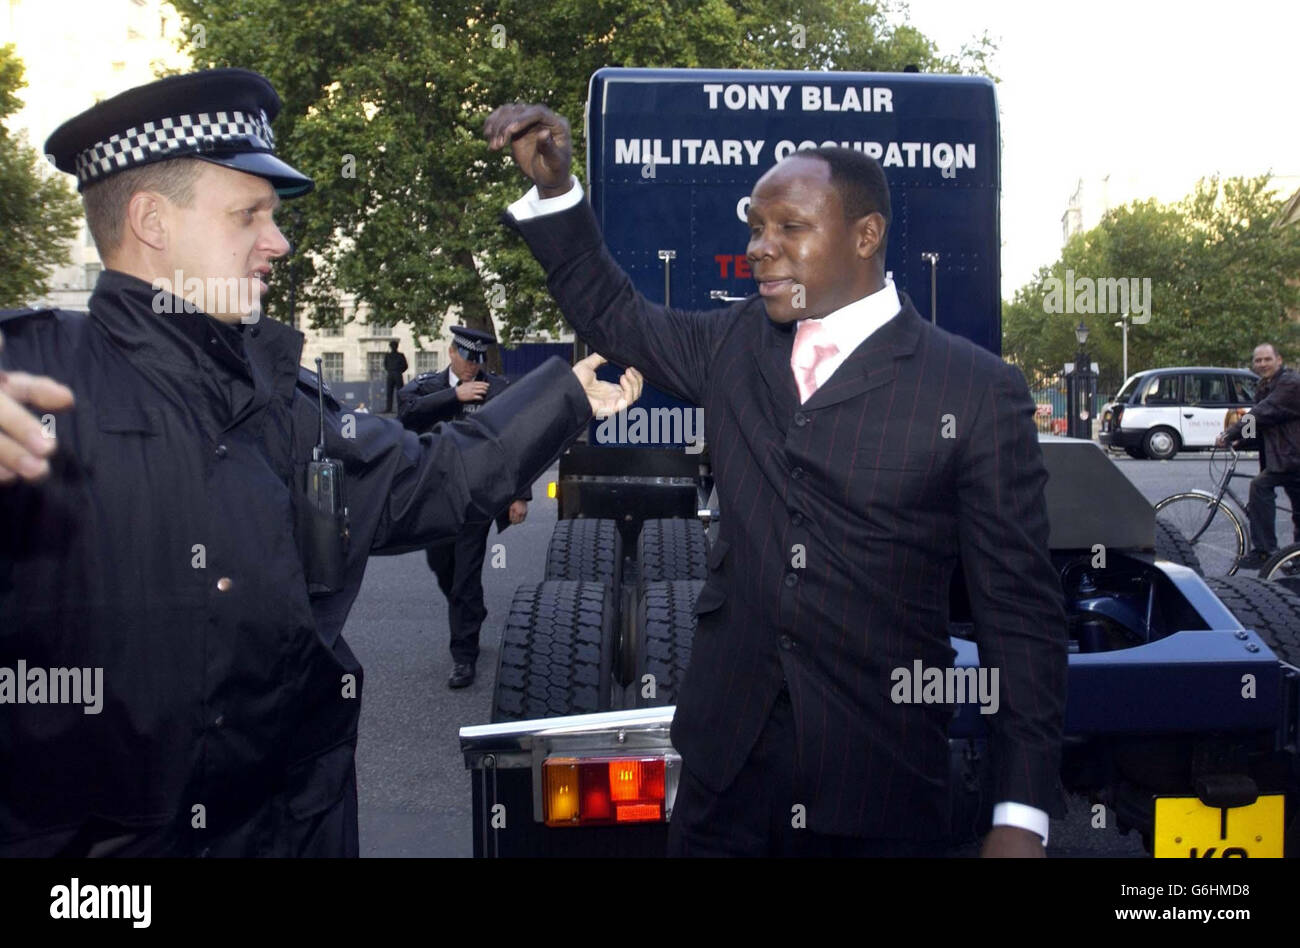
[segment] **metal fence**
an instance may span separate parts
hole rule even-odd
[[[1025,375],[1030,393],[1036,405],[1035,422],[1040,433],[1064,435],[1067,427],[1067,398],[1064,374],[1059,372],[1039,375]],[[1124,381],[1118,372],[1101,371],[1099,375],[1096,393],[1091,412],[1093,419],[1098,417],[1101,407],[1115,395]]]

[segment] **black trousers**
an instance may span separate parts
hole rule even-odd
[[[824,835],[796,825],[799,799],[795,766],[795,730],[792,707],[787,691],[782,691],[749,757],[735,781],[721,793],[712,792],[684,765],[670,822],[668,845],[669,857],[773,856],[778,857],[940,857],[947,851],[945,842],[898,839],[867,839]]]
[[[476,660],[479,650],[479,631],[486,616],[481,575],[491,521],[480,524],[467,524],[456,540],[426,548],[426,559],[431,570],[436,574],[439,586],[448,602],[450,637],[450,650],[454,663],[470,663]]]
[[[1275,492],[1278,487],[1283,487],[1291,503],[1293,527],[1293,541],[1300,542],[1300,472],[1270,472],[1264,471],[1252,478],[1249,491],[1248,510],[1252,548],[1261,551],[1274,551],[1279,548],[1275,531],[1276,507]]]
[[[385,413],[391,413],[393,410],[393,398],[394,392],[403,386],[402,375],[386,375],[386,404]]]

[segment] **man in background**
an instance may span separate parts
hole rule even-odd
[[[1252,551],[1240,561],[1240,568],[1259,569],[1276,553],[1278,544],[1275,527],[1276,511],[1275,490],[1280,487],[1285,490],[1292,504],[1293,524],[1300,515],[1300,375],[1285,366],[1273,343],[1262,343],[1253,350],[1252,365],[1260,380],[1255,393],[1255,404],[1250,411],[1221,434],[1216,442],[1216,446],[1235,445],[1250,437],[1260,440],[1260,472],[1251,481],[1248,504]],[[1300,526],[1292,538],[1300,543]]]
[[[405,356],[398,351],[398,340],[393,340],[389,342],[390,351],[384,355],[384,366],[386,377],[386,404],[385,413],[391,413],[393,409],[393,393],[403,385],[403,374],[407,369],[408,365]]]
[[[478,412],[488,400],[505,391],[510,384],[506,378],[489,373],[483,368],[488,348],[498,341],[490,333],[458,325],[452,329],[453,342],[449,348],[449,370],[420,375],[398,393],[399,419],[408,429],[421,433],[431,430],[436,424],[468,418]],[[450,642],[453,668],[447,684],[452,690],[466,687],[475,681],[480,629],[486,615],[481,575],[491,521],[467,524],[454,541],[431,545],[426,550],[426,558],[448,603]],[[531,494],[531,486],[496,517],[499,533],[511,524],[521,524],[526,517]]]

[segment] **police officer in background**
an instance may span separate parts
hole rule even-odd
[[[497,341],[491,333],[458,325],[451,330],[453,341],[449,349],[449,370],[421,375],[401,389],[398,396],[398,417],[405,427],[422,434],[435,425],[468,417],[480,410],[488,400],[505,391],[510,382],[506,378],[489,373],[483,367],[489,346]],[[464,688],[475,680],[480,628],[486,616],[482,578],[482,568],[491,522],[468,524],[453,542],[432,545],[426,549],[426,558],[448,603],[450,641],[453,669],[447,684],[452,689]],[[499,533],[509,525],[523,523],[531,496],[531,488],[524,490],[496,519]]]
[[[386,404],[385,413],[392,413],[393,393],[402,386],[404,374],[408,366],[406,358],[398,349],[398,340],[393,340],[389,342],[390,351],[384,355],[383,363],[386,377]]]
[[[555,358],[463,423],[418,436],[391,419],[342,411],[313,373],[299,368],[303,335],[261,314],[259,300],[274,261],[290,250],[273,217],[281,200],[306,195],[314,183],[274,155],[270,125],[281,103],[267,79],[245,70],[223,69],[161,79],[102,102],[56,129],[44,147],[60,169],[76,175],[93,237],[104,263],[86,314],[49,310],[0,313],[5,373],[0,373],[0,855],[358,855],[354,759],[363,671],[340,634],[372,552],[406,552],[458,534],[466,522],[485,521],[522,493],[592,416],[620,410],[639,396],[640,378],[630,369],[617,386],[594,381],[596,358],[572,368]],[[325,522],[334,532],[318,531],[328,470],[341,477]],[[55,691],[53,669],[76,670]],[[58,414],[40,423],[24,405]],[[94,697],[72,686],[102,682]],[[323,422],[325,460],[315,451]]]

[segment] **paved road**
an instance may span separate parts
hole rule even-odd
[[[467,690],[452,692],[444,684],[450,671],[446,606],[421,553],[373,559],[344,634],[366,670],[358,759],[362,854],[372,856],[470,856],[469,779],[456,746],[459,726],[488,721],[502,623],[517,584],[541,580],[545,552],[554,520],[554,503],[545,499],[545,483],[557,475],[553,469],[537,486],[527,522],[488,539],[504,546],[505,568],[484,568],[484,585],[489,616],[484,628],[478,681]],[[1112,829],[1092,830],[1086,800],[1072,800],[1070,819],[1053,823],[1051,852],[1055,855],[1141,856],[1135,833],[1123,839]],[[1119,468],[1151,501],[1192,486],[1209,486],[1208,454],[1183,454],[1169,462],[1137,461],[1122,456],[1115,459]],[[1247,461],[1239,469],[1253,474],[1255,462]]]
[[[478,680],[468,688],[452,692],[445,684],[452,667],[448,649],[446,605],[422,552],[371,559],[364,584],[343,633],[365,668],[365,687],[357,758],[363,856],[469,856],[472,848],[469,815],[469,777],[458,750],[458,728],[468,724],[489,723],[501,628],[516,586],[542,579],[545,553],[555,519],[555,503],[545,498],[545,484],[557,476],[554,468],[537,483],[527,521],[499,535],[493,527],[483,579],[488,617],[482,630]],[[495,545],[503,546],[505,568],[491,568]]]

